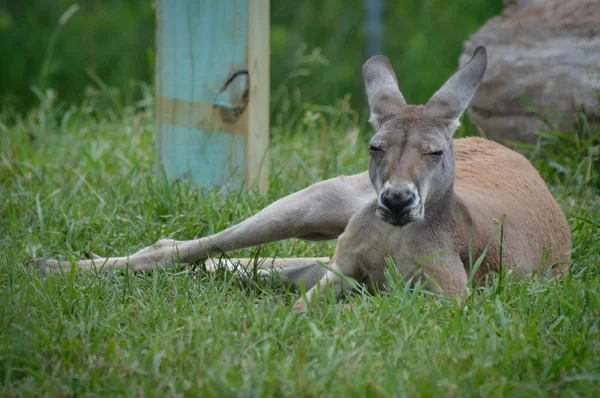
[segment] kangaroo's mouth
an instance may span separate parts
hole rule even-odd
[[[407,209],[404,209],[400,212],[393,212],[385,207],[381,206],[377,206],[376,215],[383,221],[394,226],[401,227],[405,226],[413,221],[418,220],[423,218],[423,210],[422,203],[420,200],[416,205]]]

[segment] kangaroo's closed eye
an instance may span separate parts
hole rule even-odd
[[[381,148],[376,146],[370,145],[369,148],[369,152],[373,153],[377,152],[381,152],[382,150]]]
[[[435,157],[439,157],[439,156],[443,155],[443,151],[435,151],[431,152],[427,153],[427,154]]]

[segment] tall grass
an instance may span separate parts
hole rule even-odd
[[[297,316],[290,308],[298,294],[276,284],[236,277],[228,272],[209,274],[157,269],[148,274],[74,272],[42,278],[25,263],[32,256],[78,259],[86,249],[102,255],[123,255],[171,234],[183,239],[208,235],[244,219],[277,198],[330,176],[360,172],[367,168],[369,130],[344,100],[329,107],[291,105],[273,126],[269,194],[196,189],[183,181],[169,181],[154,170],[154,119],[148,90],[146,100],[133,107],[99,113],[95,104],[109,94],[91,91],[80,106],[58,107],[50,94],[41,93],[42,106],[25,116],[5,112],[0,115],[0,323],[0,395],[255,396],[353,395],[386,396],[595,396],[600,386],[600,340],[597,329],[600,316],[600,206],[597,132],[582,126],[568,135],[555,131],[540,136],[539,145],[521,149],[532,159],[567,214],[573,233],[573,271],[561,281],[535,277],[501,282],[498,278],[476,289],[462,303],[425,294],[419,286],[410,290],[402,279],[391,273],[392,291],[371,296],[358,294],[342,302],[316,306],[307,316]],[[293,240],[261,246],[260,256],[308,256],[332,254],[334,242],[311,243]],[[247,249],[239,254],[254,255],[257,249]]]

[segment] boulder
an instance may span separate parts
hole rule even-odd
[[[500,141],[509,140],[524,142],[535,142],[535,132],[548,128],[536,113],[542,114],[557,128],[568,129],[572,126],[578,112],[583,111],[592,124],[600,124],[600,28],[600,0],[505,0],[505,7],[502,14],[491,19],[465,43],[459,62],[461,66],[469,60],[477,46],[484,45],[488,52],[488,67],[481,85],[472,101],[468,112],[471,119],[489,138]]]

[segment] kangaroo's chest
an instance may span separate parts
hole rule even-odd
[[[411,241],[404,231],[396,227],[384,228],[379,233],[372,236],[373,240],[367,253],[363,252],[359,261],[365,279],[373,282],[382,287],[387,286],[386,271],[394,270],[395,273],[408,280],[416,274],[419,268],[419,260],[412,249]]]

